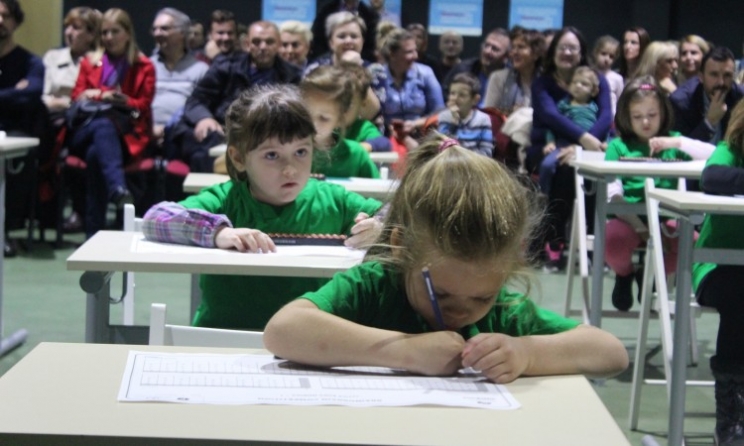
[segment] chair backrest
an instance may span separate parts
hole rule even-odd
[[[121,301],[123,305],[122,320],[123,325],[130,326],[134,325],[134,308],[135,278],[133,272],[123,272],[123,295]],[[142,230],[143,220],[135,216],[135,208],[133,204],[125,204],[123,215],[123,231],[128,232],[139,232]]]
[[[133,204],[125,204],[124,208],[123,229],[126,232],[138,232],[142,230],[142,226],[143,222],[142,218],[137,218],[135,215],[135,208]]]
[[[149,339],[149,345],[163,345],[209,347],[258,348],[265,348],[263,342],[263,332],[217,329],[166,324],[166,304],[153,303],[151,307]]]

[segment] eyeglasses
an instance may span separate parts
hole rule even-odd
[[[580,47],[575,46],[571,45],[561,45],[556,47],[556,49],[558,53],[563,53],[565,52],[571,54],[576,54],[580,52]]]

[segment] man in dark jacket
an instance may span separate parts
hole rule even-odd
[[[734,82],[734,71],[735,61],[733,53],[726,47],[716,47],[705,55],[702,61],[699,76],[691,79],[680,86],[670,97],[675,115],[674,129],[686,136],[695,139],[716,144],[724,138],[731,111],[744,94],[741,86],[737,86]]]
[[[224,143],[224,132],[225,114],[230,104],[244,91],[255,85],[282,83],[298,84],[301,76],[299,68],[282,60],[277,54],[280,43],[279,29],[272,22],[260,21],[250,25],[248,33],[249,53],[235,52],[216,59],[186,102],[183,117],[173,133],[172,146],[176,148],[167,157],[181,159],[189,165],[192,172],[213,172],[213,160],[208,153],[209,148]]]

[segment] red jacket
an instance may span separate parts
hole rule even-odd
[[[129,69],[120,87],[122,93],[128,96],[127,105],[138,110],[140,114],[135,123],[133,133],[123,135],[129,152],[134,157],[139,156],[148,145],[152,137],[152,114],[151,105],[154,97],[156,78],[154,66],[146,56],[140,54],[135,62]],[[88,58],[83,58],[76,84],[70,96],[74,102],[82,92],[88,89],[99,89],[106,91],[112,88],[101,86],[102,62],[92,65]]]

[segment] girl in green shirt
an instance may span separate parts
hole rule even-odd
[[[368,262],[334,277],[328,285],[285,306],[268,322],[263,339],[268,349],[286,359],[319,366],[367,365],[399,368],[427,375],[446,375],[471,366],[494,382],[507,383],[523,375],[582,373],[601,377],[618,373],[627,367],[628,355],[622,343],[611,334],[539,309],[523,295],[504,289],[507,280],[521,276],[526,239],[534,223],[528,191],[498,162],[460,147],[456,141],[437,133],[410,155],[406,171],[392,201],[382,234],[368,255]]]

